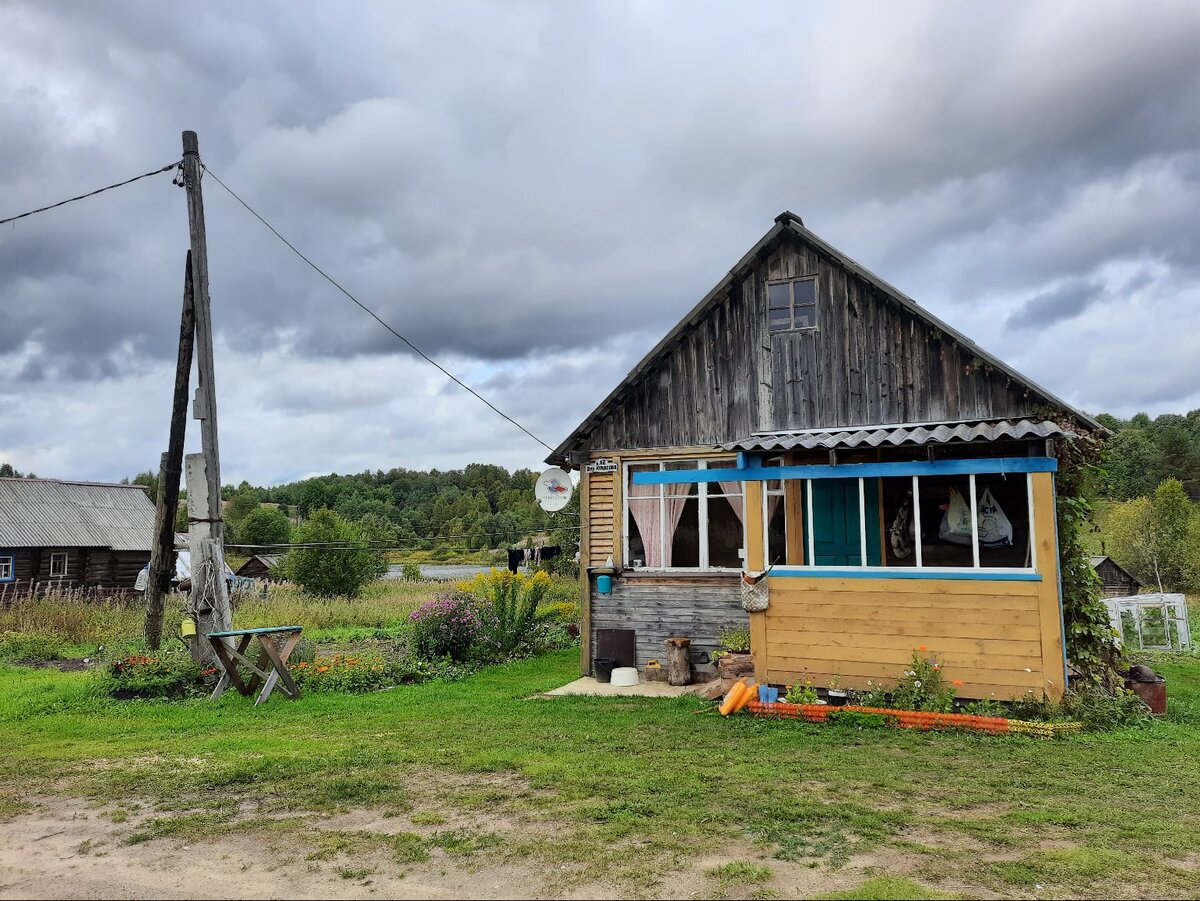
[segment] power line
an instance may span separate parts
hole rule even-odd
[[[227,548],[268,551],[273,550],[310,549],[343,550],[351,549],[392,550],[404,550],[409,548],[395,545],[398,542],[415,543],[485,537],[502,537],[514,534],[523,530],[510,530],[501,532],[430,536],[416,536],[354,542],[346,541],[264,544],[225,544]],[[531,530],[535,532],[578,531],[582,528],[581,524],[565,524]]]
[[[312,269],[324,278],[355,304],[427,362],[433,366],[496,413],[552,453],[555,449],[515,419],[502,411],[486,398],[452,373],[422,350],[410,340],[386,322],[304,254],[241,197],[231,189],[210,169],[202,163],[202,168],[216,180],[219,185]]]
[[[178,161],[157,169],[74,197],[11,217],[0,220],[0,225],[7,224],[29,216],[48,211],[79,200],[85,199],[110,190],[130,184],[139,180],[173,170],[180,165]]]

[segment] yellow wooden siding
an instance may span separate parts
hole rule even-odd
[[[1038,581],[795,577],[771,577],[770,609],[751,618],[757,677],[784,685],[808,680],[821,687],[836,677],[844,687],[855,688],[895,684],[915,650],[920,648],[943,663],[943,676],[948,682],[959,681],[958,696],[1006,699],[1029,697],[1060,699],[1064,685],[1061,622],[1058,595],[1058,566],[1054,522],[1053,477],[1049,474],[1033,474]],[[747,530],[761,532],[761,512],[748,502]]]
[[[615,503],[616,473],[594,473],[587,476],[588,488],[586,499],[588,544],[587,565],[594,566],[604,566],[610,555],[616,555],[615,542],[616,526]]]

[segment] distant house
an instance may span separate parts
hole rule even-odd
[[[581,471],[582,670],[593,669],[593,653],[640,667],[664,655],[664,639],[688,636],[695,665],[708,666],[724,626],[748,626],[758,681],[863,688],[897,679],[917,651],[936,654],[963,698],[1062,697],[1067,675],[1055,514],[1057,447],[1082,435],[1105,435],[1102,426],[990,354],[808,230],[796,215],[784,212],[762,238],[560,445],[546,462]],[[744,611],[741,572],[763,573],[770,598],[753,595]]]
[[[47,587],[80,588],[107,592],[133,589],[139,571],[149,562],[156,508],[141,486],[46,479],[0,478],[0,594],[26,593]]]
[[[1108,597],[1124,597],[1140,593],[1142,587],[1139,581],[1107,555],[1090,557],[1090,562],[1101,578],[1103,583],[1103,596]]]
[[[276,570],[284,555],[275,554],[273,555],[254,555],[235,572],[238,577],[270,580],[279,578]]]

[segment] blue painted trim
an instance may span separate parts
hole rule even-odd
[[[16,580],[16,576],[15,555],[10,552],[0,554],[0,560],[8,559],[11,576],[8,578],[0,579],[0,584],[15,582]]]
[[[1057,472],[1057,459],[1041,457],[1010,457],[1000,458],[852,464],[837,465],[799,465],[775,467],[747,466],[734,469],[653,471],[632,473],[632,482],[638,485],[671,484],[728,481],[734,476],[740,481],[760,481],[780,479],[838,479],[919,476],[1053,472]]]
[[[984,572],[974,572],[950,570],[942,572],[926,569],[915,571],[896,568],[873,569],[867,568],[809,569],[800,568],[784,569],[777,567],[771,571],[771,578],[781,577],[788,578],[858,578],[909,579],[935,581],[946,580],[1007,581],[1042,581],[1041,574],[1015,571],[1010,573]]]

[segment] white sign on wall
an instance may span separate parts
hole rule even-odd
[[[607,458],[598,458],[597,460],[586,465],[585,469],[588,474],[596,473],[613,473],[618,471],[619,467],[618,463]]]

